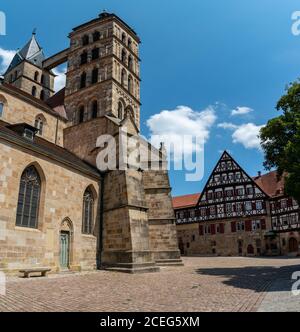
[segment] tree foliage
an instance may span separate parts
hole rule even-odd
[[[276,108],[279,111],[283,113],[279,116],[270,120],[267,124],[261,131],[260,136],[262,143],[262,147],[265,154],[265,160],[264,164],[265,168],[269,170],[275,167],[278,171],[278,176],[285,176],[285,188],[286,194],[294,197],[300,203],[300,81],[296,81],[288,86],[286,93],[279,101]]]

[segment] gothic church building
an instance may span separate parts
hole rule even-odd
[[[140,78],[139,37],[125,22],[114,14],[102,13],[96,18],[73,29],[69,36],[71,46],[47,59],[34,34],[27,44],[17,52],[0,83],[0,271],[15,273],[23,268],[50,267],[54,273],[65,270],[78,271],[100,268],[133,273],[158,271],[160,265],[180,265],[181,261],[178,246],[174,212],[172,206],[168,173],[162,169],[151,170],[131,169],[100,172],[95,164],[99,150],[96,144],[97,138],[102,135],[116,136],[123,127],[130,136],[140,135]],[[66,87],[58,92],[54,92],[54,68],[67,62]],[[163,161],[164,155],[161,150],[157,152]]]

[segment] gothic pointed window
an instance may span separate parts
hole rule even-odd
[[[4,107],[4,105],[1,101],[0,103],[0,119],[3,115]]]
[[[132,95],[133,91],[133,81],[131,76],[129,76],[128,79],[128,90]]]
[[[123,68],[121,75],[121,82],[122,86],[125,86],[126,79],[127,75],[125,70]]]
[[[80,87],[81,89],[86,87],[86,74],[85,72],[81,74],[80,83]]]
[[[32,96],[35,97],[36,97],[37,90],[35,86],[33,86],[32,89]]]
[[[89,36],[88,35],[84,35],[82,38],[82,45],[85,46],[89,44]]]
[[[91,118],[93,119],[97,118],[98,112],[98,103],[97,101],[93,101],[92,106],[92,108],[91,112],[92,110]]]
[[[84,122],[84,106],[82,106],[79,108],[78,121],[79,124]]]
[[[122,33],[122,41],[125,45],[126,43],[126,34],[124,33]]]
[[[95,60],[99,58],[100,51],[99,48],[94,48],[92,51],[92,60]]]
[[[35,121],[35,128],[39,129],[38,130],[38,134],[41,135],[43,134],[44,123],[42,119],[39,116]]]
[[[118,104],[118,118],[122,120],[124,116],[124,108],[122,103],[121,100]]]
[[[80,57],[80,61],[81,65],[86,64],[88,59],[88,54],[86,51],[82,53]]]
[[[121,56],[121,61],[124,63],[126,63],[127,54],[125,50],[123,48]]]
[[[94,84],[98,82],[98,76],[99,72],[98,68],[94,68],[92,72],[92,84]]]
[[[93,34],[93,41],[95,42],[100,40],[100,32],[99,31],[95,31]]]
[[[132,56],[129,56],[128,61],[128,66],[130,70],[133,70],[133,60]]]
[[[18,201],[17,212],[16,225],[21,227],[34,228],[38,228],[38,217],[39,207],[41,188],[41,180],[37,171],[34,166],[30,166],[22,174],[20,183]]]
[[[128,48],[131,49],[132,49],[132,41],[129,37],[128,39]]]
[[[93,217],[94,203],[94,199],[92,191],[89,189],[87,189],[84,194],[83,201],[83,214],[82,233],[85,234],[92,234],[93,230]]]

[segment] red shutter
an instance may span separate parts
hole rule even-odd
[[[204,235],[203,225],[199,225],[199,235],[202,236]]]
[[[292,207],[293,205],[293,201],[290,197],[287,201],[287,207]]]
[[[251,232],[252,230],[252,221],[251,220],[247,220],[245,223],[245,228],[246,232]]]
[[[261,222],[261,228],[262,230],[266,230],[266,223],[265,219],[263,219],[259,222]]]
[[[211,226],[211,234],[214,235],[216,234],[216,226],[217,225],[213,224]]]
[[[256,203],[254,202],[252,202],[252,210],[256,210]]]
[[[266,202],[264,201],[263,200],[262,205],[263,209],[266,209]]]
[[[236,222],[231,222],[231,230],[234,234],[236,231]]]
[[[220,233],[222,234],[226,233],[225,232],[224,224],[222,222],[220,225]]]

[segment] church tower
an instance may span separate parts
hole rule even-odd
[[[111,14],[104,12],[94,19],[73,29],[70,35],[70,48],[68,54],[68,63],[67,80],[65,94],[65,105],[69,116],[72,120],[72,125],[77,125],[101,116],[108,115],[123,120],[126,114],[130,114],[134,120],[137,127],[140,128],[140,85],[139,46],[140,40],[135,31],[131,28],[115,14]]]
[[[4,75],[4,81],[32,95],[32,96],[42,100],[46,100],[54,94],[54,80],[55,76],[53,72],[44,68],[43,65],[45,58],[43,51],[36,39],[35,33],[34,31],[31,38],[21,50],[18,50]]]

